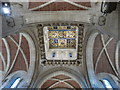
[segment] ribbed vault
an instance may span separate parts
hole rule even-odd
[[[81,88],[81,86],[74,80],[70,77],[65,75],[61,75],[63,74],[59,75],[58,75],[51,78],[44,83],[41,87],[42,88],[55,88],[53,89],[58,88]]]

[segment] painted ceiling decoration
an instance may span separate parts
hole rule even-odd
[[[38,35],[39,41],[38,39],[40,49],[42,54],[41,55],[41,63],[45,65],[60,65],[58,64],[64,65],[68,65],[66,64],[73,65],[82,65],[83,49],[82,51],[83,47],[84,31],[84,26],[83,24],[79,24],[83,26],[76,25],[72,25],[72,23],[70,27],[70,25],[60,25],[60,26],[52,24],[46,25],[45,24],[42,28],[40,24],[39,23],[37,27],[38,29]],[[59,24],[61,24],[60,22]]]
[[[77,54],[78,42],[77,44],[78,40],[78,27],[74,26],[52,26],[50,27],[44,27],[43,30],[44,28],[43,32],[44,30],[44,36],[45,48],[46,58],[49,60],[53,60],[51,59],[56,60],[54,59],[59,60],[73,60],[77,59]]]
[[[45,1],[47,0],[42,0],[39,2],[34,2],[31,0],[29,3],[29,9],[35,11],[63,11],[78,10],[87,10],[91,8],[91,5],[90,0],[85,1],[87,2],[83,2],[80,0],[81,1],[77,0],[79,1],[73,0],[51,0],[47,1],[49,0]]]
[[[76,27],[64,26],[60,26],[56,27],[48,27],[49,31],[48,32],[49,44],[49,48],[52,49],[58,48],[65,49],[69,48],[74,49],[76,49]]]

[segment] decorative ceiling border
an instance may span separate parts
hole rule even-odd
[[[84,33],[84,24],[69,23],[48,23],[44,24],[37,24],[38,34],[38,41],[39,45],[40,57],[40,63],[45,66],[48,65],[54,65],[52,66],[57,65],[61,65],[59,66],[66,65],[72,65],[81,66],[83,61],[83,47]],[[45,52],[44,41],[43,28],[46,26],[77,26],[79,28],[78,37],[78,46],[77,59],[75,60],[47,60],[45,56]]]

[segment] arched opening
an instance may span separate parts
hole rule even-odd
[[[60,67],[62,68],[55,68],[48,70],[41,74],[39,76],[37,79],[37,80],[34,85],[35,88],[52,88],[56,89],[61,88],[67,88],[65,89],[70,88],[74,89],[77,88],[88,88],[88,86],[84,77],[82,74],[82,73],[74,71],[73,69],[66,68]]]
[[[16,88],[20,86],[18,85],[23,85],[19,83],[24,82],[24,84],[29,84],[31,80],[33,75],[36,55],[35,54],[35,48],[34,43],[32,39],[29,35],[30,34],[24,33],[20,33],[18,34],[14,34],[10,35],[5,38],[2,38],[2,52],[0,49],[0,58],[3,63],[3,69],[2,71],[0,70],[2,73],[1,78],[2,76],[2,82],[3,82],[1,86],[1,88]]]
[[[93,60],[93,50],[94,42],[96,37],[99,33],[96,31],[94,32],[90,35],[87,43],[86,52],[86,60],[87,64],[86,62],[87,67],[88,75],[90,83],[93,88],[101,88],[104,86],[100,84],[96,76],[94,71]]]
[[[115,60],[117,61],[115,61],[117,72],[118,70],[119,76],[120,74],[120,41],[117,43],[115,55]]]
[[[106,34],[100,33],[97,31],[95,33],[95,31],[91,33],[88,40],[87,44],[86,53],[86,57],[88,73],[89,79],[92,86],[92,87],[99,88],[97,87],[101,88],[105,88],[105,86],[108,87],[105,84],[107,81],[104,82],[104,79],[110,80],[111,85],[115,87],[112,88],[117,88],[117,85],[116,81],[118,80],[119,76],[119,74],[115,67],[116,67],[115,62],[116,61],[118,61],[118,59],[115,60],[115,54],[117,59],[119,55],[118,56],[119,50],[117,45],[117,51],[116,48],[116,42],[117,42],[115,38],[111,37],[110,36]],[[102,75],[103,73],[107,73],[103,75]],[[116,50],[116,55],[115,53]],[[117,63],[118,65],[118,62]],[[104,76],[105,75],[107,76]]]

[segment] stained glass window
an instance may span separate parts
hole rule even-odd
[[[22,78],[17,78],[14,82],[10,88],[16,88],[19,83],[21,79]]]
[[[109,81],[105,79],[103,79],[103,82],[106,88],[111,88],[111,90],[112,90],[112,87]]]

